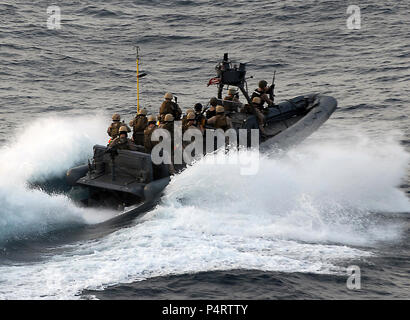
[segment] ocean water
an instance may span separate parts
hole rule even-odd
[[[325,1],[180,1],[65,1],[57,4],[61,10],[61,29],[47,29],[49,1],[10,1],[0,3],[0,203],[0,299],[385,299],[410,299],[410,218],[409,181],[410,133],[409,129],[410,77],[409,3],[405,1],[361,2],[361,29],[347,29],[347,6],[355,2]],[[205,85],[214,74],[214,67],[227,51],[233,61],[247,63],[250,91],[263,79],[270,80],[276,69],[276,101],[315,91],[334,96],[338,101],[338,109],[324,125],[308,139],[285,154],[259,155],[249,151],[248,158],[259,163],[257,175],[242,176],[239,165],[211,166],[204,159],[173,178],[159,204],[140,218],[108,224],[99,224],[115,216],[114,212],[80,208],[69,200],[63,181],[66,170],[87,160],[94,144],[106,144],[106,130],[113,112],[118,112],[127,122],[135,115],[136,83],[135,45],[141,48],[141,70],[149,73],[140,82],[141,104],[154,114],[159,107],[164,93],[170,91],[176,95],[183,110],[216,95],[216,87]],[[361,268],[361,290],[349,290],[347,268],[353,265]],[[221,155],[229,160],[236,155]]]

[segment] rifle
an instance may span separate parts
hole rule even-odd
[[[275,79],[276,71],[275,69],[274,73],[271,86],[270,87],[269,92],[269,96],[273,103],[275,95],[275,93],[274,95],[275,83]]]

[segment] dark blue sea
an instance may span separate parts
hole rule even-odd
[[[34,1],[0,1],[0,299],[410,299],[410,187],[409,172],[410,150],[410,36],[409,1],[251,1],[182,0],[178,1]],[[215,76],[215,66],[227,51],[233,61],[246,63],[249,90],[253,90],[261,79],[271,80],[276,69],[276,102],[311,92],[319,92],[337,98],[338,108],[324,125],[305,141],[280,156],[259,156],[259,171],[254,175],[238,175],[236,166],[211,166],[200,161],[174,177],[157,206],[142,216],[115,223],[100,224],[114,216],[112,211],[81,208],[70,200],[64,178],[66,171],[91,157],[93,144],[107,144],[106,131],[113,113],[118,112],[127,123],[136,113],[136,46],[140,47],[140,70],[148,75],[140,80],[140,104],[156,115],[166,91],[174,92],[183,111],[200,101],[204,106],[216,92],[216,86],[207,86],[208,80]],[[49,29],[47,7],[57,5],[61,13],[60,29]],[[361,28],[348,28],[348,5],[359,5]],[[350,266],[360,270],[358,287],[349,289]]]

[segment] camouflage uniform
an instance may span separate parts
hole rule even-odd
[[[126,126],[126,124],[123,122],[117,121],[113,121],[111,125],[109,126],[107,130],[107,134],[113,139],[117,138],[119,135],[119,130],[121,126]],[[131,129],[127,126],[127,131],[130,132],[131,132]]]
[[[137,151],[138,149],[131,139],[122,137],[124,138],[117,137],[108,145],[108,149],[112,149],[114,148],[118,150],[128,150]]]
[[[174,137],[174,123],[172,122],[167,122],[162,124],[159,127],[159,128],[168,130],[171,136],[172,141]]]
[[[173,115],[175,120],[179,120],[182,114],[182,111],[178,105],[170,100],[164,100],[160,108],[160,115],[162,120],[163,120],[166,114],[171,114]]]
[[[225,131],[230,128],[232,128],[232,123],[230,119],[230,118],[223,114],[217,114],[208,120],[207,123],[214,126],[216,130],[217,129],[222,129]]]
[[[146,116],[142,114],[138,114],[134,119],[130,121],[129,125],[133,128],[133,139],[135,144],[140,145],[144,145],[144,131],[147,127],[148,123],[148,120]]]
[[[147,153],[151,153],[151,152],[154,147],[158,142],[159,141],[153,141],[151,140],[152,134],[158,127],[155,125],[151,125],[153,126],[148,126],[144,131],[144,146]]]

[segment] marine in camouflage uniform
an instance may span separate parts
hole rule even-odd
[[[216,108],[216,115],[206,121],[208,125],[213,125],[215,129],[221,129],[225,131],[232,128],[232,123],[230,118],[226,115],[225,114],[225,110],[223,106],[218,105]],[[215,149],[218,148],[218,140],[215,136],[213,145]],[[225,146],[227,146],[228,145],[230,141],[228,136],[226,136],[225,139]]]
[[[124,122],[120,122],[120,115],[116,113],[112,116],[113,123],[112,121],[111,125],[110,125],[107,130],[107,134],[111,137],[110,142],[112,141],[119,136],[119,130],[121,126],[125,126],[127,128],[127,132],[131,132],[131,129],[127,126],[126,126]]]
[[[172,142],[174,138],[174,118],[172,114],[167,114],[164,118],[163,122],[159,127],[159,128],[168,130],[168,131],[170,134]]]
[[[146,116],[147,112],[147,110],[145,109],[141,109],[138,113],[134,119],[129,122],[130,127],[134,128],[133,129],[133,140],[135,144],[140,145],[144,145],[144,131],[147,127],[148,123],[148,120]]]
[[[228,90],[228,94],[229,95],[225,96],[224,100],[235,102],[240,102],[238,97],[235,95],[237,95],[237,91],[233,88],[231,88]]]
[[[181,118],[182,112],[178,104],[172,101],[173,97],[173,96],[170,92],[166,93],[164,97],[165,101],[161,104],[160,111],[161,120],[162,122],[167,114],[172,114],[175,120],[179,120]]]
[[[155,116],[151,115],[149,115],[147,121],[148,119],[148,126],[144,131],[144,144],[145,150],[147,153],[151,153],[151,152],[154,147],[158,142],[159,141],[153,141],[151,140],[152,134],[158,127],[156,125],[156,121]]]
[[[259,126],[259,130],[263,133],[261,134],[265,134],[264,124],[265,120],[265,117],[261,109],[262,108],[264,103],[261,98],[256,96],[252,100],[252,105],[255,107],[248,106],[249,110],[256,115],[258,122]]]
[[[171,174],[175,174],[176,172],[173,162],[174,158],[174,150],[175,146],[174,141],[174,118],[172,114],[166,114],[164,118],[163,119],[163,123],[158,127],[161,129],[169,130],[167,131],[170,133],[171,145],[171,156],[170,154],[171,160],[171,164],[168,165],[168,169],[170,173]]]
[[[221,129],[225,131],[231,128],[232,128],[232,123],[230,118],[224,114],[224,107],[220,105],[216,107],[216,115],[211,118],[207,120],[207,124],[213,125],[215,129]]]
[[[117,137],[112,141],[110,143],[108,146],[107,151],[114,150],[127,150],[138,151],[138,149],[132,140],[127,137],[129,128],[126,126],[121,126],[119,129],[119,136]]]
[[[192,109],[187,109],[185,115],[183,115],[182,120],[182,127],[184,127],[187,123],[187,115],[190,113],[194,113],[194,110]]]
[[[196,119],[196,116],[194,112],[191,112],[187,114],[187,120],[185,124],[185,125],[182,126],[182,131],[183,133],[189,129],[193,129],[193,128],[201,130],[202,134],[203,132],[203,131],[201,127],[199,125]]]
[[[196,119],[196,116],[194,112],[187,114],[187,121],[186,125],[182,128],[183,130],[183,135],[186,131],[191,130],[196,130],[193,132],[189,132],[189,134],[194,134],[194,132],[196,132],[195,134],[199,134],[203,136],[204,132],[204,130],[199,124]],[[193,142],[194,142],[197,136],[195,135],[196,136],[191,136],[191,140],[184,140],[182,141],[182,145],[184,149]],[[196,150],[192,149],[191,152],[190,156],[194,158],[198,156],[198,154],[194,153],[193,152],[193,151],[197,152],[199,150]],[[206,142],[207,141],[203,140],[204,145],[203,146],[203,151],[206,150]],[[186,161],[184,158],[184,162]]]

